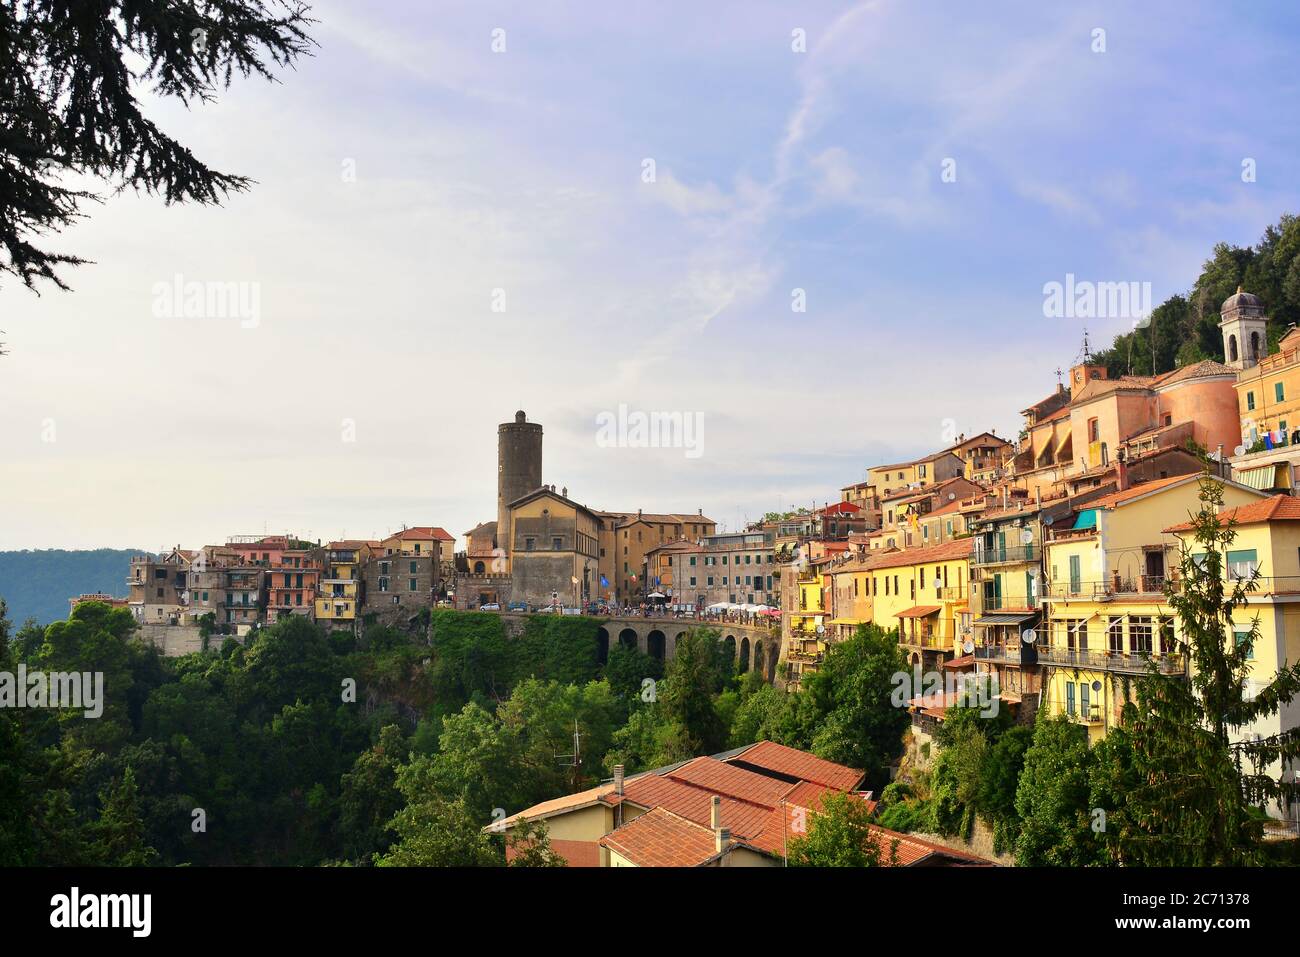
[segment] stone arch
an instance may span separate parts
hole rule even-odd
[[[743,673],[749,671],[750,655],[750,641],[748,636],[743,636],[740,643],[740,647],[739,672]]]
[[[663,632],[658,629],[652,629],[647,636],[647,652],[651,657],[663,662],[666,657],[666,638]]]
[[[485,572],[485,564],[481,561],[476,561],[474,567],[474,573],[477,575],[483,575]]]
[[[736,638],[732,635],[727,635],[723,643],[727,650],[729,656],[729,660],[734,664],[736,660],[737,655]]]
[[[687,633],[688,632],[684,630],[677,633],[673,638],[669,657],[672,658],[676,656],[678,645]]]
[[[621,630],[619,634],[619,641],[620,645],[626,648],[636,648],[638,644],[636,631],[629,627]]]
[[[1256,360],[1260,357],[1259,342],[1259,332],[1252,332],[1250,336],[1250,352],[1248,357],[1252,360]]]
[[[597,647],[597,655],[598,663],[602,665],[607,664],[610,641],[610,636],[607,628],[602,626],[598,629],[596,637]]]
[[[1228,341],[1228,355],[1229,361],[1237,361],[1238,357],[1238,349],[1237,340],[1235,335],[1230,335]]]
[[[768,657],[766,679],[770,683],[775,681],[777,663],[779,655],[778,647],[774,641],[771,654]]]
[[[755,639],[753,649],[753,670],[761,676],[765,673],[764,646],[764,642],[760,639]]]

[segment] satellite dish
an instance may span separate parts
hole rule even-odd
[[[1021,539],[1023,545],[1031,545],[1034,537],[1032,529],[1028,528],[1024,528],[1021,533]]]
[[[1234,455],[1239,456],[1243,455],[1245,451],[1245,447],[1241,445],[1234,448]]]
[[[1053,524],[1054,519],[1051,515],[1043,517],[1044,524],[1049,525]]]
[[[1021,635],[1021,638],[1024,643],[1031,645],[1035,644],[1037,639],[1036,631],[1031,628],[1024,630]]]
[[[823,625],[816,625],[816,634],[821,635],[825,633],[825,629]]]
[[[1102,689],[1102,685],[1100,681],[1093,681],[1091,686],[1093,691],[1099,691]]]
[[[967,639],[963,645],[964,652],[968,654],[973,653],[975,646],[972,640]]]
[[[955,499],[955,493],[951,492],[950,492],[948,496],[949,501],[951,501]]]

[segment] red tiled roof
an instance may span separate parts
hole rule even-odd
[[[598,842],[640,867],[685,867],[698,866],[716,855],[716,840],[713,831],[708,827],[692,822],[661,807],[657,807],[602,837]]]
[[[965,852],[955,850],[936,843],[874,825],[870,825],[870,829],[880,841],[882,856],[886,861],[891,857],[891,849],[896,848],[898,866],[914,866],[929,858],[937,856],[952,858],[959,864],[979,866],[992,866],[993,862]]]
[[[1083,507],[1087,509],[1113,508],[1126,503],[1141,496],[1182,483],[1199,480],[1200,475],[1194,473],[1174,476],[1148,481],[1088,502]]]
[[[403,540],[424,539],[436,539],[442,541],[454,541],[454,537],[440,527],[418,526],[405,529],[390,537]]]
[[[1278,494],[1269,498],[1242,506],[1225,509],[1219,513],[1218,518],[1221,526],[1231,522],[1238,524],[1251,524],[1276,521],[1300,521],[1300,499],[1286,494]],[[1164,529],[1165,532],[1175,532],[1188,531],[1193,528],[1193,523],[1188,521]]]
[[[875,556],[871,563],[872,569],[879,569],[967,558],[973,553],[974,539],[968,537],[937,545],[899,550]]]
[[[784,794],[790,790],[791,784],[708,757],[698,757],[677,768],[665,773],[665,777],[681,781],[720,795],[746,801],[769,808],[777,806]]]
[[[628,781],[625,786],[624,800],[648,808],[661,806],[684,818],[703,825],[710,824],[712,798],[716,792],[661,775],[647,774]],[[720,795],[722,799],[720,807],[721,823],[739,837],[746,837],[758,834],[771,807]]]
[[[864,775],[862,771],[820,758],[806,752],[770,741],[761,741],[731,758],[731,762],[739,762],[841,790],[851,790],[860,783]],[[791,799],[787,793],[786,800]]]

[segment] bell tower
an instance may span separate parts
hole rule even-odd
[[[1239,285],[1237,292],[1222,304],[1220,327],[1223,335],[1225,364],[1239,371],[1253,367],[1267,355],[1267,318],[1263,315],[1262,304],[1257,296],[1243,291]]]

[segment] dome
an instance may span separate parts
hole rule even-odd
[[[1238,311],[1248,314],[1260,314],[1262,310],[1262,303],[1258,296],[1244,291],[1240,285],[1237,292],[1224,301],[1221,310],[1221,314],[1225,314],[1231,311]]]

